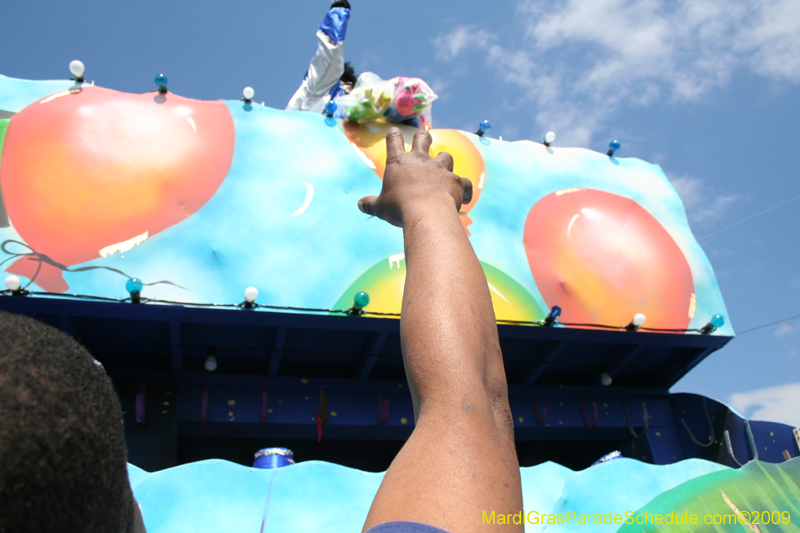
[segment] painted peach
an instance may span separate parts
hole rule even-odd
[[[588,189],[567,189],[547,195],[536,203],[529,212],[524,229],[524,244],[533,277],[548,307],[557,305],[562,308],[561,322],[620,326],[630,323],[635,313],[644,313],[647,319],[645,327],[685,329],[694,313],[695,297],[692,273],[685,256],[672,237],[651,214],[634,201],[611,193]]]
[[[10,221],[23,239],[35,252],[62,266],[74,265],[100,257],[102,250],[127,241],[146,239],[192,215],[212,197],[227,174],[233,156],[234,130],[232,118],[223,102],[196,101],[171,94],[130,94],[97,87],[86,87],[56,94],[30,105],[12,118],[6,134],[0,171],[0,182]],[[59,268],[24,256],[7,270],[29,277],[37,275],[36,283],[47,290],[62,291],[67,289]]]
[[[454,159],[454,173],[471,181],[473,185],[473,201],[461,207],[462,221],[465,228],[471,224],[471,220],[467,214],[477,203],[485,183],[486,171],[482,155],[472,142],[461,131],[450,129],[430,129],[433,142],[428,153],[433,157],[442,152],[448,152]],[[349,141],[359,155],[375,172],[382,180],[385,169],[386,153],[385,138],[387,130],[395,124],[384,123],[371,123],[361,124],[345,121],[343,127]],[[414,135],[419,129],[408,126],[400,126],[408,150],[412,143]]]

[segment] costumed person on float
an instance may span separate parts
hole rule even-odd
[[[318,39],[317,51],[311,61],[302,83],[290,100],[286,108],[288,110],[305,110],[322,113],[327,103],[339,96],[350,92],[357,80],[353,68],[344,62],[344,43],[350,12],[350,3],[346,0],[336,0],[325,16],[316,34]]]
[[[344,62],[344,41],[351,7],[347,0],[341,0],[333,3],[317,31],[318,47],[302,83],[288,103],[286,110],[307,110],[357,122],[370,122],[379,120],[421,127],[431,125],[431,103],[438,97],[424,81],[418,78],[396,77],[385,81],[372,72],[365,72],[357,77],[349,62]]]

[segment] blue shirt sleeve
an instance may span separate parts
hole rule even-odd
[[[333,43],[339,43],[344,41],[350,12],[350,9],[342,7],[337,7],[329,9],[319,28],[330,38]]]
[[[398,521],[394,522],[389,522],[380,524],[369,529],[366,533],[448,533],[447,531],[431,526],[414,522],[402,521]]]

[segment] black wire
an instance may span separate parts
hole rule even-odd
[[[363,309],[356,313],[352,313],[352,309],[329,309],[271,305],[254,303],[252,309],[262,308],[269,309],[349,315],[351,314],[381,316],[401,317],[401,313],[368,311]],[[141,298],[140,302],[162,303],[167,304],[198,307],[238,308],[242,308],[244,304],[182,302],[178,301]],[[118,302],[123,303],[131,300],[130,297],[121,299],[105,297],[85,295],[56,293],[36,291],[28,291],[28,294]],[[561,326],[594,328],[618,330],[628,330],[627,326],[615,326],[599,324],[558,322]],[[525,321],[501,319],[497,319],[497,323],[520,325],[527,325],[541,327],[549,327],[542,321]],[[699,332],[699,329],[677,329],[640,327],[636,329],[657,332]],[[9,290],[3,290],[0,294],[13,292]],[[771,324],[758,327],[765,327]]]
[[[764,214],[775,209],[798,199],[800,199],[800,194],[788,200],[782,202],[753,215],[747,217],[734,223],[703,236],[696,239],[699,242],[717,234],[727,230]]]
[[[26,291],[26,294],[30,294],[51,296],[68,298],[72,298],[85,299],[107,301],[122,302],[126,300],[123,300],[114,298],[97,296],[85,295],[72,294],[60,293],[55,293],[36,291]],[[14,291],[8,289],[0,291],[0,293],[6,293],[13,294]]]
[[[81,342],[100,344],[111,344],[135,346],[166,347],[174,347],[194,349],[204,352],[208,352],[208,347],[183,344],[173,344],[113,341],[81,338]],[[285,348],[276,351],[291,353],[300,353],[314,355],[340,355],[361,357],[367,355],[372,355],[383,358],[400,359],[400,357],[391,355],[344,352],[297,350]],[[29,294],[119,302],[129,301],[130,298],[118,299],[106,297],[82,295],[42,292],[36,291]],[[254,304],[254,308],[259,307],[274,309],[296,310],[332,313],[349,314],[347,309],[340,310]],[[233,307],[238,308],[243,304],[192,303],[163,300],[154,300],[143,298],[143,302],[150,301],[156,303],[162,303],[208,307]],[[525,362],[572,368],[596,368],[595,364],[574,364],[543,360],[529,360]],[[218,347],[216,353],[234,351],[274,351],[264,347],[240,347],[222,348]],[[571,323],[559,323],[564,326],[576,326],[593,327],[609,329],[626,329],[626,326],[613,326],[593,324]],[[544,321],[517,321],[501,319],[497,322],[545,327]],[[400,313],[361,311],[365,314],[384,316],[400,316]],[[700,331],[698,330],[661,329],[655,328],[639,328],[651,331]],[[624,368],[652,370],[658,367],[642,366],[628,365]],[[10,290],[3,290],[0,294],[14,293]]]
[[[689,332],[691,331],[696,332],[700,332],[701,330],[696,328],[694,329],[681,329],[659,328],[651,328],[642,326],[637,329],[649,331],[666,332]]]
[[[269,305],[265,304],[253,304],[253,309],[259,308],[324,313],[331,313],[349,315],[349,309],[332,309]],[[105,301],[110,301],[123,303],[130,301],[130,297],[122,299],[98,296],[47,292],[43,291],[27,291],[26,294]],[[141,302],[160,303],[198,307],[241,308],[243,304],[181,302],[177,301],[141,298]],[[561,326],[594,328],[618,330],[626,330],[628,326],[615,326],[599,324],[558,322]],[[497,319],[497,322],[502,324],[527,325],[539,327],[547,327],[543,321],[527,321],[504,319]],[[700,332],[700,329],[660,328],[653,328],[641,326],[639,330],[658,332],[676,332],[680,333],[695,332]],[[800,314],[789,317],[741,331],[736,335],[740,335],[787,321],[800,318]],[[401,313],[389,312],[381,312],[361,310],[361,315],[387,316],[401,317]],[[0,291],[0,294],[13,294],[12,290],[7,289]]]
[[[587,327],[593,327],[607,329],[625,329],[625,326],[617,326],[603,325],[583,323],[577,323],[557,322],[564,326]]]
[[[742,335],[746,333],[760,329],[780,323],[798,318],[800,318],[800,315],[796,315],[791,317],[790,317],[758,326],[748,329],[738,333],[737,335]]]

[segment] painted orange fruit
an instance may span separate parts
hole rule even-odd
[[[128,94],[98,87],[85,87],[52,95],[25,108],[11,119],[4,141],[0,183],[9,218],[18,233],[40,258],[21,257],[7,270],[31,278],[36,275],[35,283],[46,290],[61,292],[67,289],[59,268],[88,261],[114,251],[116,246],[140,242],[192,215],[214,195],[229,170],[234,149],[234,125],[229,112],[222,102],[197,101],[171,94]]]
[[[473,185],[473,197],[471,203],[461,206],[462,222],[466,230],[471,223],[468,214],[476,204],[485,185],[486,171],[483,157],[471,140],[458,130],[448,129],[429,129],[433,140],[429,153],[433,158],[441,152],[448,152],[454,159],[454,173],[471,181]],[[386,153],[385,138],[388,128],[397,125],[383,122],[360,124],[344,120],[343,127],[349,141],[356,152],[376,173],[382,180],[385,169]],[[410,150],[414,135],[419,129],[412,126],[400,126],[406,145],[406,149]]]
[[[561,321],[568,323],[584,323],[616,326],[628,324],[638,312],[646,315],[645,327],[685,329],[694,313],[695,299],[693,279],[690,267],[683,253],[672,237],[650,213],[634,201],[611,193],[588,189],[567,189],[547,195],[536,203],[529,212],[524,228],[524,244],[533,277],[547,305],[562,307]]]

